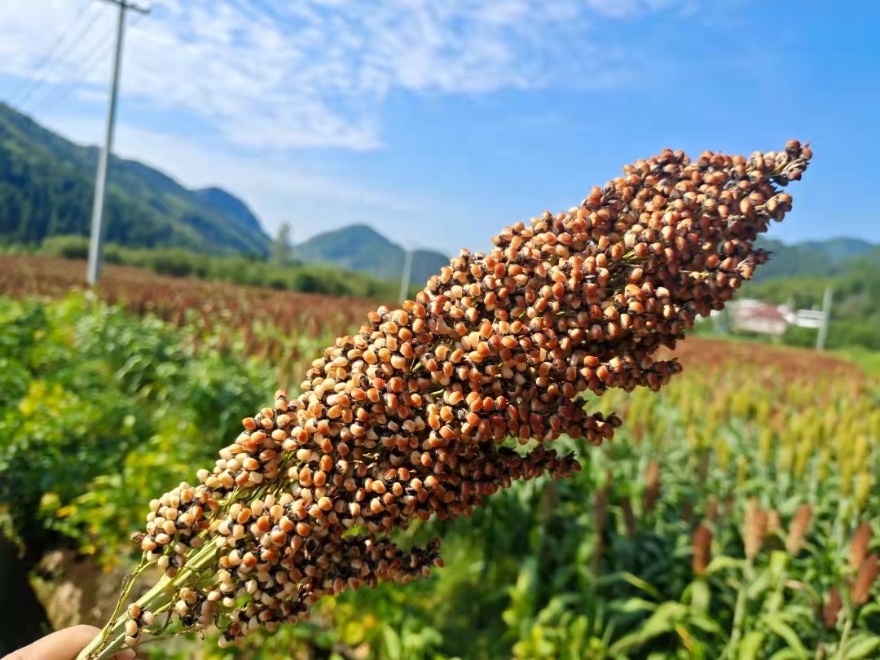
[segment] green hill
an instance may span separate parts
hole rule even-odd
[[[405,258],[405,250],[366,225],[356,224],[318,235],[296,246],[294,252],[296,259],[308,263],[329,263],[338,267],[366,273],[378,279],[389,280],[401,279]],[[414,250],[412,258],[410,283],[422,285],[443,266],[449,264],[449,258],[438,252],[427,250]]]
[[[217,187],[190,190],[162,172],[140,162],[113,157],[111,161],[105,217],[107,242],[132,249],[177,248],[205,255],[253,255],[262,259],[270,255],[271,241],[254,214],[241,199]],[[0,236],[8,244],[38,245],[51,236],[89,236],[97,149],[78,145],[47,129],[7,105],[0,103]],[[842,237],[789,244],[762,238],[758,244],[773,253],[769,262],[757,271],[755,282],[747,285],[754,295],[781,301],[794,297],[799,304],[817,304],[827,280],[837,285],[835,310],[856,322],[858,315],[875,321],[879,304],[874,283],[880,280],[880,247],[859,239]],[[404,267],[405,250],[363,223],[318,235],[293,248],[296,260],[312,264],[326,264],[341,271],[358,271],[380,280],[399,281]],[[420,286],[449,261],[447,256],[432,250],[415,250],[413,256],[410,283]]]
[[[808,241],[798,244],[806,248],[816,250],[826,255],[834,264],[839,264],[851,259],[861,257],[880,247],[861,239],[842,237],[838,237],[822,241]]]
[[[214,187],[210,187],[195,191],[195,197],[207,208],[226,215],[234,220],[242,227],[250,231],[262,233],[262,228],[258,219],[242,200],[222,189]]]
[[[108,241],[136,248],[178,247],[197,252],[219,254],[243,253],[264,256],[268,254],[270,241],[256,217],[241,200],[220,189],[190,190],[163,173],[140,162],[113,157],[110,164],[105,212],[106,237]],[[52,236],[65,235],[87,236],[90,230],[97,148],[77,145],[45,128],[7,105],[0,103],[0,235],[8,242],[35,245]]]
[[[762,238],[756,242],[759,246],[772,253],[770,261],[757,270],[755,280],[759,282],[766,281],[779,277],[830,277],[844,274],[852,262],[868,255],[880,247],[860,239],[841,237],[829,239],[825,241],[809,241],[791,244],[785,244],[778,240]]]

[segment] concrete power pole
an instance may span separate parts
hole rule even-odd
[[[404,302],[408,297],[409,286],[411,275],[412,262],[413,254],[413,250],[408,246],[405,250],[403,270],[401,280],[401,285],[399,297],[401,302]]]
[[[825,290],[823,298],[822,317],[821,325],[817,337],[816,349],[820,351],[824,349],[827,338],[828,328],[830,320],[830,316],[832,301],[832,289],[829,285]]]
[[[107,172],[114,134],[120,69],[123,46],[126,12],[130,10],[143,14],[149,13],[149,9],[130,4],[125,0],[104,0],[118,6],[118,17],[116,41],[109,105],[104,146],[99,155],[95,187],[87,277],[88,286],[94,286],[100,277],[103,251],[103,215]]]

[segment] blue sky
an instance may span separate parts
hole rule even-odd
[[[866,1],[650,0],[299,0],[153,0],[150,16],[129,18],[115,152],[156,165],[189,186],[221,185],[248,201],[270,233],[287,220],[297,240],[354,222],[366,222],[400,243],[455,252],[462,246],[481,250],[504,224],[579,203],[591,187],[617,175],[622,165],[670,146],[696,155],[704,149],[746,153],[780,148],[789,137],[812,142],[815,162],[802,184],[793,186],[795,211],[773,234],[787,241],[849,235],[880,243],[880,227],[872,197],[880,171],[880,4]],[[0,96],[77,142],[97,142],[102,134],[115,9],[100,0],[43,0],[0,4]],[[72,43],[55,53],[50,45],[61,38]]]

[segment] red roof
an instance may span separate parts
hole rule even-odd
[[[741,319],[748,319],[787,322],[786,316],[775,306],[767,304],[762,304],[739,310],[737,316]]]

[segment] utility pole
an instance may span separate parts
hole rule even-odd
[[[99,154],[94,196],[87,278],[88,286],[95,286],[100,276],[103,252],[103,230],[102,226],[107,172],[114,134],[118,91],[126,14],[130,10],[142,14],[148,14],[150,9],[137,6],[124,0],[104,0],[118,6],[118,19],[115,51],[104,147]]]
[[[411,274],[413,252],[408,246],[405,250],[404,261],[399,298],[401,302],[404,302],[408,297],[409,286]]]
[[[820,351],[824,349],[827,337],[832,301],[832,289],[829,285],[825,290],[823,298],[822,317],[821,325],[817,337],[816,349]]]

